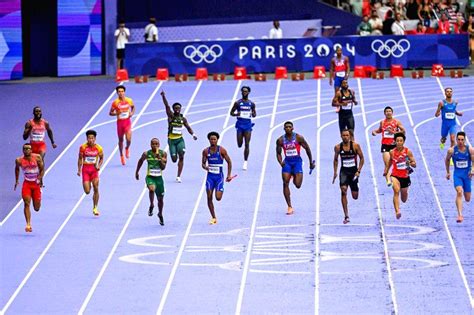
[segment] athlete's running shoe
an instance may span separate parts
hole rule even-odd
[[[214,225],[217,224],[217,219],[215,218],[211,218],[209,222],[210,225]]]
[[[122,155],[120,156],[121,162],[121,164],[124,165],[126,164],[125,159],[126,158]]]
[[[32,232],[32,228],[31,225],[27,225],[25,228],[25,232],[31,233]]]
[[[164,224],[164,220],[163,215],[159,212],[158,211],[159,224],[163,226]]]
[[[94,206],[93,211],[94,216],[99,216],[100,213],[99,212],[96,206],[95,208]]]
[[[343,225],[344,224],[350,223],[350,221],[349,217],[345,217],[343,221]]]
[[[459,217],[458,215],[456,222],[458,223],[462,223],[463,221],[463,217],[461,214]]]
[[[441,150],[444,150],[445,144],[446,143],[440,143],[439,147],[440,147]]]
[[[148,216],[152,216],[153,214],[153,212],[154,206],[150,206],[148,212]]]
[[[130,157],[130,152],[129,148],[126,148],[125,151],[125,155],[128,160]]]
[[[294,209],[292,207],[288,207],[286,215],[287,214],[288,215],[292,215],[294,213]]]
[[[402,215],[401,216],[401,212],[396,212],[396,218],[399,219],[400,219]]]
[[[246,161],[244,161],[243,166],[243,170],[247,170],[248,166],[248,162]]]
[[[388,179],[386,183],[388,187],[392,187],[392,182],[389,180]]]
[[[180,177],[176,177],[176,181],[177,183],[181,183],[182,181]]]

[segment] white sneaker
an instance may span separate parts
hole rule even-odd
[[[244,161],[243,166],[243,170],[247,170],[248,163],[246,162],[248,161]]]
[[[181,183],[182,182],[180,177],[176,177],[176,181],[177,183]]]

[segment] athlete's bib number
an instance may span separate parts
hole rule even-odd
[[[40,142],[44,140],[44,134],[45,136],[44,132],[38,133],[36,133],[32,132],[31,136],[31,140],[35,142]]]
[[[343,167],[349,168],[350,167],[355,167],[356,165],[355,160],[353,159],[347,159],[349,160],[344,160],[342,161]]]
[[[121,119],[125,119],[129,118],[129,111],[124,111],[126,112],[120,112],[119,117]]]
[[[37,168],[33,168],[24,171],[24,177],[26,181],[36,181],[39,173],[39,169]]]
[[[183,127],[173,127],[172,130],[172,134],[182,134],[182,131]]]
[[[86,156],[85,159],[85,163],[90,164],[95,164],[97,160],[96,157],[90,156]]]
[[[445,118],[448,119],[454,119],[455,117],[455,113],[451,112],[447,112],[449,113],[445,113]]]
[[[398,162],[396,165],[398,170],[403,170],[407,169],[407,164],[404,160],[404,162]]]
[[[290,157],[297,156],[298,154],[297,150],[295,149],[289,149],[285,151],[285,156]]]
[[[468,166],[468,162],[467,160],[464,160],[460,161],[456,161],[456,167],[459,168],[467,168]]]
[[[240,111],[240,118],[250,119],[251,115],[251,112],[249,111]]]
[[[217,165],[209,165],[208,168],[209,172],[213,174],[220,174],[221,166]]]
[[[162,172],[161,169],[150,169],[149,172],[149,176],[153,176],[157,177],[158,176],[162,176]]]
[[[336,71],[336,76],[339,77],[345,77],[346,73],[345,71],[338,71],[337,73]]]
[[[385,130],[384,133],[384,138],[394,138],[394,134],[390,131],[389,130]]]

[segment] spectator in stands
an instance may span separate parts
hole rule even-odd
[[[145,42],[157,42],[158,40],[158,30],[156,26],[156,19],[153,17],[149,19],[149,23],[145,28],[145,32],[144,36],[145,38]]]
[[[451,8],[456,12],[454,13],[459,13],[460,11],[460,4],[456,1],[458,0],[451,0]]]
[[[350,6],[351,4],[352,12],[356,15],[361,16],[362,14],[362,0],[349,0]]]
[[[446,13],[444,11],[441,15],[441,19],[438,22],[438,28],[437,33],[440,34],[449,34],[450,32],[450,24]]]
[[[455,34],[459,34],[463,31],[462,30],[464,23],[464,19],[462,15],[461,13],[461,15],[457,15],[457,19],[455,24],[453,26],[453,33]]]
[[[426,27],[430,27],[432,14],[432,8],[429,1],[431,0],[422,0],[422,4],[419,6],[418,13],[418,18],[422,21],[424,26]]]
[[[368,22],[369,18],[366,14],[366,16],[364,16],[362,22],[358,25],[357,30],[357,34],[361,36],[367,36],[371,34],[372,30],[371,24]]]
[[[421,5],[420,3],[419,5],[417,0],[408,0],[408,1],[406,4],[406,15],[409,20],[415,20],[419,19],[418,12]]]
[[[130,31],[129,29],[125,27],[125,23],[122,19],[119,23],[119,28],[115,30],[114,37],[115,35],[116,47],[116,51],[117,65],[119,69],[123,69],[123,65],[125,57],[125,44],[127,44],[129,40],[130,36]]]
[[[474,16],[470,15],[469,18],[467,25],[467,32],[469,33],[470,43],[470,53],[471,63],[474,63]]]
[[[401,19],[403,20],[407,20],[406,12],[406,8],[402,2],[399,2],[397,5],[396,12],[400,14],[401,15]]]
[[[283,33],[281,28],[280,27],[280,22],[277,20],[273,21],[273,27],[270,31],[269,34],[269,38],[272,39],[280,39],[283,37]]]
[[[382,35],[383,22],[382,21],[378,15],[376,10],[372,10],[372,14],[370,19],[369,20],[372,30],[372,35]]]
[[[423,24],[422,22],[418,22],[417,27],[415,33],[417,35],[421,35],[426,34],[426,28]]]
[[[391,10],[387,11],[385,20],[383,22],[383,27],[382,31],[383,35],[391,35],[393,34],[392,30],[392,26],[395,21],[395,19],[393,19],[393,12],[394,11]]]
[[[404,35],[405,33],[405,26],[401,19],[401,14],[397,12],[395,15],[395,20],[391,27],[391,28],[393,35]]]

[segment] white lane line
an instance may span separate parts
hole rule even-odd
[[[238,101],[237,100],[237,96],[240,90],[241,84],[242,84],[242,80],[238,80],[237,82],[238,82],[235,89],[232,100],[231,100],[229,109],[228,110],[229,112],[228,112],[225,120],[222,129],[226,129],[231,115],[229,114],[230,110],[233,106],[234,102]]]
[[[131,222],[147,191],[147,187],[145,186],[142,191],[129,216],[127,220],[115,242],[109,254],[100,271],[88,293],[78,313],[79,314],[83,314],[89,303],[95,291],[111,261]],[[199,81],[184,111],[183,115],[186,116],[201,86],[203,81]],[[165,150],[166,152],[168,149],[168,145],[166,145]]]
[[[200,203],[205,191],[206,176],[204,176],[198,196],[196,201],[190,218],[185,232],[178,251],[176,258],[173,264],[172,269],[160,301],[156,314],[162,314],[165,305],[176,273],[181,261],[182,256],[184,252],[190,234]],[[229,114],[230,110],[233,106],[234,100],[233,100],[230,104],[228,111],[226,114],[226,121],[223,126],[226,126],[228,122],[229,118]],[[231,129],[234,126],[230,126],[224,129],[221,134],[220,138],[218,142],[220,144],[226,131]],[[239,80],[234,93],[234,98],[235,99],[242,81]]]
[[[320,282],[319,278],[320,256],[320,245],[319,241],[320,233],[320,184],[320,171],[316,170],[316,211],[315,234],[314,238],[315,246],[315,301],[314,310],[315,314],[319,314],[319,286]],[[335,119],[326,123],[320,128],[318,128],[317,135],[316,163],[318,167],[321,165],[320,141],[321,137],[321,132],[328,126],[338,122],[338,119]]]
[[[421,126],[427,122],[435,119],[432,117],[419,123],[415,127],[412,122],[413,131],[422,159],[431,187],[433,191],[434,197],[438,207],[446,232],[448,238],[456,261],[462,280],[467,292],[471,306],[471,308],[474,308],[474,302],[470,288],[462,265],[460,260],[459,255],[450,230],[442,207],[430,172],[428,166],[425,156],[423,152],[419,138],[417,132],[417,128]],[[403,87],[399,84],[400,92],[403,97],[404,102],[406,102],[404,95]],[[409,117],[411,117],[407,103],[406,105],[408,112]]]
[[[29,271],[8,301],[2,311],[2,312],[6,312],[24,286],[38,266],[41,262],[60,234],[70,219],[74,214],[86,195],[87,194],[83,193],[65,220],[59,228],[39,257]],[[149,105],[163,82],[160,82],[144,106],[135,119],[132,124],[132,128],[138,122],[140,117]],[[117,145],[106,161],[98,174],[102,174],[106,168],[108,164],[114,156],[118,149]]]
[[[282,80],[278,80],[275,96],[274,107],[272,114],[270,126],[271,130],[268,135],[267,139],[262,168],[260,175],[260,180],[256,200],[253,217],[252,224],[250,230],[249,238],[246,255],[243,268],[236,308],[235,314],[240,314],[241,312],[244,291],[249,268],[250,264],[250,258],[252,250],[256,228],[257,220],[257,216],[260,205],[261,196],[263,188],[263,181],[264,183],[266,169],[271,140],[273,131],[281,125],[274,127],[274,124],[279,95]]]
[[[321,118],[320,120],[321,112],[321,79],[318,79],[317,82],[317,128],[319,128],[321,124]]]
[[[382,214],[381,206],[379,196],[379,190],[374,167],[374,163],[370,141],[369,135],[370,129],[374,126],[380,122],[377,121],[367,127],[367,122],[365,118],[366,115],[364,107],[365,107],[363,99],[361,84],[360,79],[357,79],[359,87],[359,95],[361,107],[364,114],[364,127],[366,127],[365,132],[369,159],[371,170],[374,189],[378,213],[379,223],[384,250],[384,254],[385,262],[387,266],[387,270],[390,289],[393,307],[393,312],[398,315],[398,305],[396,295],[396,291],[393,279],[393,277],[390,256],[389,257],[388,248],[386,234],[383,221]],[[409,116],[411,121],[411,116]]]
[[[410,126],[412,126],[413,128],[414,123],[408,107],[408,104],[404,93],[401,93],[403,103],[405,107],[407,113],[408,119],[409,117]],[[401,83],[400,78],[396,78],[398,86],[400,90],[401,91],[402,91],[402,87]]]
[[[45,172],[44,177],[45,177],[71,147],[77,140],[81,136],[82,136],[89,127],[92,122],[99,114],[110,101],[115,94],[115,89],[99,108],[95,113],[70,142],[63,150],[59,155],[47,169]],[[0,223],[0,228],[16,210],[23,202],[21,198],[18,202],[8,214]],[[123,82],[119,83],[122,84]]]

